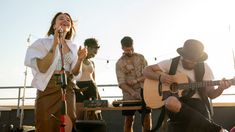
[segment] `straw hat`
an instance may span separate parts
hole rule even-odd
[[[194,39],[189,39],[185,41],[184,46],[177,49],[177,52],[183,57],[188,58],[186,59],[191,59],[198,62],[202,62],[206,60],[208,57],[207,53],[204,52],[204,48],[203,44],[199,41]]]

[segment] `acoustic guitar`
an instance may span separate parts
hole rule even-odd
[[[154,108],[159,108],[163,106],[164,105],[163,92],[169,91],[167,92],[169,92],[178,94],[180,98],[182,95],[182,91],[185,89],[196,89],[201,87],[214,86],[218,85],[220,84],[220,80],[214,81],[209,81],[197,82],[189,83],[189,79],[188,78],[185,74],[181,73],[178,73],[174,75],[176,82],[171,84],[172,85],[166,85],[156,80],[147,79],[147,78],[145,79],[144,84],[144,89],[143,87],[144,93],[144,99],[147,106],[147,107]],[[233,86],[235,84],[235,80],[234,78],[229,80],[230,81],[231,81]],[[164,74],[166,73],[162,73],[160,74]]]

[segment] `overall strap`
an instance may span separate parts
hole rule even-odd
[[[169,72],[169,75],[175,75],[177,67],[178,67],[179,59],[180,61],[180,56],[173,58],[172,61]]]
[[[198,63],[195,68],[194,70],[195,74],[195,77],[196,81],[200,82],[203,81],[203,77],[205,73],[204,63],[202,62],[203,63]],[[209,111],[211,115],[213,111],[210,105],[210,103],[206,94],[206,88],[204,87],[198,89],[199,94],[202,99],[202,100],[206,105],[207,108]]]
[[[166,113],[164,104],[160,109],[161,110],[156,126],[150,131],[153,132],[157,130],[161,127],[162,123],[165,118]],[[178,57],[173,58],[171,64],[170,69],[168,74],[170,75],[174,75],[176,72],[180,58],[180,56],[176,56]]]
[[[195,66],[194,70],[195,74],[195,77],[196,81],[202,81],[203,79],[204,74],[205,72],[204,63],[202,62],[203,63],[199,63]]]

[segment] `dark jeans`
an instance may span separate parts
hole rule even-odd
[[[96,100],[97,98],[97,87],[93,81],[77,81],[76,84],[80,89],[81,90],[75,90],[76,98],[76,102],[83,102],[85,100],[90,100],[91,97],[92,100]]]
[[[181,112],[175,113],[168,111],[167,110],[168,117],[169,115],[170,120],[168,123],[168,132],[219,132],[221,128],[222,127],[209,120],[209,114],[207,110],[206,105],[199,99],[191,98],[188,98],[184,99],[180,99],[180,100],[182,103],[182,107],[180,111]]]

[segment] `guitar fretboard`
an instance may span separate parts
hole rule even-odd
[[[187,88],[194,89],[202,87],[213,86],[219,85],[220,84],[220,80],[216,80],[218,81],[208,81],[198,82],[188,83],[184,83],[176,84],[177,89],[186,89]],[[230,81],[234,84],[234,80],[232,78],[231,80],[227,80]]]

